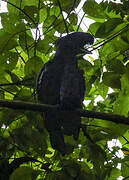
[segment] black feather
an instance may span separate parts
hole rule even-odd
[[[49,60],[43,67],[38,77],[37,84],[37,90],[38,98],[39,102],[45,104],[58,105],[63,110],[74,110],[80,108],[82,108],[82,104],[84,99],[85,91],[85,81],[83,75],[83,71],[78,68],[77,57],[75,56],[82,52],[82,49],[84,49],[84,45],[89,44],[93,44],[94,40],[91,34],[80,32],[75,32],[61,38],[57,42],[57,48],[55,56],[53,60]],[[81,120],[81,118],[72,114],[68,114],[64,117],[58,112],[51,111],[49,112],[44,112],[44,118],[45,126],[48,131],[50,135],[50,139],[52,147],[60,152],[64,155],[65,153],[65,149],[64,134],[68,135],[73,136],[76,141],[79,135]]]

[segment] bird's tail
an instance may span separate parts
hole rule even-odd
[[[57,114],[53,111],[49,112],[45,112],[44,115],[44,123],[46,128],[49,133],[50,137],[50,140],[52,148],[57,150],[63,155],[65,155],[65,147],[64,136],[62,130],[61,130],[60,117],[58,117],[58,114]]]
[[[67,117],[66,116],[64,121],[62,121],[62,128],[63,134],[70,136],[72,135],[75,140],[77,140],[79,136],[81,121],[81,120],[80,116],[70,115]]]
[[[52,148],[57,150],[63,155],[65,155],[66,151],[65,153],[65,146],[63,133],[59,130],[60,131],[54,131],[50,132],[50,140]]]

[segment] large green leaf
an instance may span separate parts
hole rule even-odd
[[[14,38],[14,34],[11,34],[3,31],[3,29],[1,29],[0,32],[0,40],[1,38],[0,43],[0,54],[1,54],[6,51],[9,50],[10,50],[16,47],[17,45],[17,43],[15,39]]]
[[[57,18],[55,15],[54,15],[47,17],[48,18],[44,21],[43,28],[43,32],[47,31],[47,30],[55,25]]]
[[[0,55],[0,64],[1,70],[8,70],[12,71],[16,66],[18,59],[18,54],[13,52],[9,52],[9,51],[5,53],[2,53],[2,55]]]
[[[83,6],[83,9],[86,14],[92,17],[100,18],[104,19],[103,18],[105,19],[106,18],[105,11],[104,13],[102,6],[101,8],[101,4],[100,6],[95,0],[87,0]]]
[[[43,6],[40,10],[39,13],[40,17],[39,18],[39,23],[40,23],[44,22],[47,17],[48,14],[47,7]]]
[[[88,31],[91,32],[92,32],[93,35],[95,35],[97,30],[98,30],[102,23],[98,22],[94,22],[96,23],[92,23],[89,27]]]
[[[38,1],[34,0],[28,0],[30,1],[24,0],[22,0],[22,4],[21,2],[23,8],[23,6],[28,6],[26,5],[31,6],[38,6]]]
[[[108,180],[115,180],[121,176],[121,172],[120,169],[116,168],[112,168],[112,169],[109,176],[108,175]]]
[[[120,79],[120,74],[116,74],[115,72],[104,72],[103,77],[103,83],[109,87],[114,88],[118,88],[119,90],[121,86]]]
[[[101,83],[99,84],[98,85],[98,91],[101,96],[105,99],[107,95],[108,89],[108,87],[102,83]]]
[[[74,25],[77,25],[78,19],[77,14],[75,13],[71,13],[69,16],[70,23]]]
[[[25,14],[21,12],[20,15],[21,19],[25,19],[27,22],[32,23],[35,25],[38,22],[38,8],[35,6],[24,6],[23,12],[24,10]],[[35,22],[35,24],[33,23]]]
[[[126,178],[127,177],[129,176],[128,165],[129,165],[129,161],[128,161],[124,163],[122,163],[122,167],[121,168],[122,174],[121,175]]]
[[[27,5],[30,6],[37,6],[38,5],[38,1],[34,0],[28,0],[30,1],[24,0],[21,1],[23,2],[17,1],[13,1],[12,3],[12,0],[10,0],[8,1],[20,8],[21,6],[22,8]],[[13,6],[9,4],[7,5],[10,6],[12,7]],[[13,7],[15,10],[16,8]]]
[[[25,32],[21,32],[19,35],[19,43],[22,49],[27,53],[29,53],[28,56],[30,53],[33,49],[33,47],[32,49],[34,42],[34,38],[33,40],[32,34],[29,34],[28,36],[27,32],[23,31]]]
[[[121,61],[117,59],[110,59],[112,60],[108,60],[106,65],[106,69],[109,71],[112,71],[117,73],[122,74],[125,72],[125,67]]]
[[[21,31],[19,30],[23,31],[25,27],[24,23],[20,22],[20,18],[18,19],[15,18],[13,14],[5,13],[1,13],[1,21],[4,31],[11,33],[16,33]]]
[[[122,19],[117,18],[114,18],[110,19],[103,23],[102,24],[97,31],[95,35],[96,37],[101,38],[105,38],[113,32],[113,31],[116,27],[118,25],[122,23]]]
[[[63,20],[61,19],[57,19],[55,24],[54,27],[55,30],[62,34],[62,33],[66,33],[67,31],[66,27]],[[67,24],[66,22],[67,28],[69,26],[68,22]]]
[[[35,56],[33,57],[26,62],[24,72],[25,70],[25,75],[28,76],[32,76],[34,73],[35,75],[38,74],[43,65],[43,62],[41,58],[37,56]]]
[[[17,7],[20,7],[20,1],[14,1],[12,2],[12,0],[7,1],[10,2],[10,3],[7,3],[8,12],[9,12],[10,16],[13,16],[14,17],[14,20],[17,20],[19,18],[19,12],[20,12],[19,9]],[[10,3],[11,3],[11,4]],[[16,7],[15,6],[16,6]]]
[[[78,163],[73,160],[65,160],[62,162],[64,171],[72,177],[74,178],[78,176],[77,175],[79,174],[80,171],[80,167],[79,164],[76,164]]]
[[[57,6],[52,6],[54,7],[50,8],[50,13],[49,11],[51,17],[53,15],[57,17],[60,15],[60,8]]]
[[[127,116],[128,116],[129,108],[129,66],[127,66],[126,71],[126,73],[122,75],[121,80],[120,78],[121,82],[121,92],[119,94],[118,98],[115,103],[114,106],[114,111],[119,114],[121,114]]]
[[[17,179],[21,180],[25,179],[23,180],[33,180],[31,179],[36,180],[38,175],[39,175],[39,172],[35,170],[31,169],[33,168],[25,167],[20,167],[16,169],[11,175],[10,180],[17,180]]]
[[[50,44],[49,39],[46,38],[42,40],[40,39],[37,44],[37,50],[45,54],[47,54],[51,48],[51,45],[50,47],[49,42]]]
[[[59,1],[61,6],[64,11],[68,12],[72,9],[76,8],[80,2],[82,0],[75,0],[77,1],[71,0],[61,0]],[[59,6],[59,4],[57,0],[52,0],[54,4],[54,5]],[[73,5],[74,5],[74,6],[73,7]]]

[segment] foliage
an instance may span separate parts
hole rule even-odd
[[[52,149],[50,145],[49,138],[44,126],[41,114],[37,112],[21,111],[1,108],[0,113],[0,174],[1,180],[7,180],[10,174],[10,180],[16,179],[39,180],[43,179],[50,180],[76,179],[77,180],[89,179],[94,180],[115,180],[120,176],[129,177],[128,165],[129,163],[129,156],[124,156],[122,160],[118,155],[120,147],[113,145],[113,149],[111,152],[108,146],[108,141],[114,139],[119,139],[124,149],[125,147],[127,153],[129,150],[129,131],[127,125],[119,124],[102,120],[87,118],[82,118],[82,123],[86,125],[86,131],[92,141],[81,132],[77,143],[70,137],[65,136],[65,142],[67,142],[67,155],[63,157]],[[62,0],[58,1],[54,0],[49,1],[45,0],[30,0],[14,1],[8,0],[7,8],[8,12],[0,13],[2,26],[0,30],[0,98],[5,99],[25,101],[36,102],[35,84],[37,76],[43,64],[53,57],[55,51],[55,47],[57,36],[67,32],[72,32],[78,30],[83,31],[80,26],[78,29],[78,15],[75,10],[81,0]],[[120,114],[128,117],[129,107],[129,32],[128,24],[129,16],[128,0],[121,0],[121,3],[110,2],[106,1],[99,4],[93,0],[87,0],[83,6],[83,10],[87,15],[87,17],[94,20],[88,30],[96,38],[95,47],[101,43],[109,41],[98,49],[98,59],[94,59],[93,55],[89,56],[90,61],[82,59],[79,61],[79,65],[85,72],[86,86],[87,88],[85,100],[90,103],[85,108],[89,110],[93,110],[103,112]],[[23,161],[12,161],[21,157],[34,157]],[[103,100],[96,103],[96,97],[101,96]],[[64,21],[62,14],[63,10],[67,16]],[[116,168],[121,162],[121,169]],[[37,26],[42,23],[44,27]],[[13,164],[15,164],[15,168],[11,169]],[[108,90],[112,87],[112,92]]]

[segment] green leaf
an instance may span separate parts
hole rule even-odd
[[[19,90],[14,98],[14,100],[28,101],[30,101],[32,93],[29,89],[25,88],[23,88]]]
[[[109,175],[108,180],[116,180],[120,175],[121,177],[121,173],[120,169],[114,168],[113,167],[110,173],[110,177]]]
[[[121,37],[122,36],[117,36],[116,38],[111,41],[111,43],[113,46],[115,50],[120,51],[126,51],[128,48],[128,42],[124,41]],[[109,42],[109,44],[110,44],[110,43]]]
[[[24,23],[19,20],[21,19],[16,19],[11,13],[11,15],[8,13],[1,13],[1,21],[3,28],[4,31],[10,33],[14,34],[15,35],[16,35],[21,32],[25,31],[25,25]]]
[[[125,72],[125,67],[122,62],[117,59],[112,59],[108,61],[107,60],[106,68],[108,71],[112,71],[117,73],[122,74]]]
[[[8,70],[5,71],[10,75],[12,82],[16,83],[16,82],[20,81],[19,77],[14,73]]]
[[[57,17],[54,15],[48,17],[47,18],[44,22],[43,27],[43,32],[47,31],[50,27],[54,26],[57,20]]]
[[[100,4],[99,4],[94,0],[87,0],[83,6],[83,9],[85,13],[92,17],[105,19],[106,17],[106,16]]]
[[[78,173],[79,175],[80,168],[79,164],[73,160],[65,160],[61,163],[63,163],[63,167],[64,171],[70,175],[70,176],[74,178],[77,177]]]
[[[54,16],[58,17],[60,13],[60,8],[57,6],[52,6],[54,7],[50,8],[50,16],[54,15]]]
[[[89,180],[87,179],[91,180],[95,180],[95,178],[93,174],[92,175],[92,171],[91,173],[89,169],[89,171],[84,169],[85,170],[82,170],[77,178],[77,180]]]
[[[98,91],[103,98],[105,99],[107,95],[108,91],[108,87],[106,86],[102,83],[98,84]]]
[[[23,11],[27,14],[25,14],[21,12],[20,15],[21,19],[25,19],[27,22],[34,23],[31,21],[35,21],[35,23],[38,22],[38,8],[35,6],[24,6],[24,7]]]
[[[4,124],[7,126],[9,126],[14,120],[17,116],[18,114],[18,112],[13,111],[15,110],[9,109],[4,109],[2,112],[2,117],[0,117],[4,120]]]
[[[61,19],[57,19],[55,23],[54,28],[55,30],[62,34],[62,33],[66,33],[66,27],[63,20]],[[67,28],[69,26],[69,30],[70,28],[70,27],[67,22],[66,21]]]
[[[112,41],[109,42],[102,47],[99,52],[100,58],[101,59],[104,61],[102,62],[106,64],[106,61],[109,60],[109,56],[111,56],[114,52],[118,52],[117,51],[111,42]]]
[[[10,15],[8,14],[10,13],[2,13],[0,14],[1,18],[1,22],[4,29],[4,31],[8,32],[13,31],[14,27],[15,22],[16,24],[16,19],[14,18]]]
[[[126,73],[122,75],[121,80],[120,78],[121,82],[121,92],[119,94],[118,98],[115,103],[114,106],[114,111],[119,114],[126,116],[128,116],[129,108],[129,66],[127,66],[126,71]]]
[[[1,56],[0,54],[0,64],[1,70],[8,70],[12,71],[16,66],[18,60],[18,56],[17,53],[11,52],[7,51],[9,52],[4,53],[3,52]]]
[[[10,16],[13,16],[15,21],[15,20],[19,18],[19,9],[15,8],[14,6],[20,7],[20,2],[19,1],[13,1],[13,3],[12,3],[12,0],[9,0],[10,3],[12,3],[13,5],[10,4],[9,3],[7,3],[8,12],[9,12]],[[13,6],[14,5],[14,6]]]
[[[70,10],[77,7],[81,0],[76,0],[76,2],[73,0],[60,0],[60,5],[61,3],[62,10],[66,11],[68,14]],[[58,0],[52,0],[54,3],[54,5],[59,6],[59,5],[57,1]],[[73,5],[74,5],[74,6],[73,7]]]
[[[28,6],[26,5],[31,6],[38,6],[38,1],[34,0],[28,0],[30,1],[22,0],[22,6]]]
[[[63,171],[57,171],[48,173],[47,174],[45,177],[46,180],[64,180],[68,179],[69,180],[73,180],[73,178],[71,177]]]
[[[98,30],[102,23],[98,22],[94,22],[96,23],[92,23],[89,27],[88,32],[90,33],[91,31],[93,35],[95,35],[97,30]]]
[[[84,69],[82,70],[88,74],[92,74],[94,70],[93,69],[93,65],[88,61],[84,59],[80,59],[78,62],[79,67],[82,69]]]
[[[26,33],[27,32],[23,32],[19,34],[19,43],[21,47],[26,53],[30,53],[33,49],[31,48],[34,43],[34,38],[33,40],[32,34]]]
[[[40,18],[39,23],[40,23],[44,22],[47,17],[48,13],[47,9],[44,5],[40,10],[39,13],[40,17],[39,20]]]
[[[32,76],[34,73],[35,75],[39,73],[43,65],[43,62],[41,58],[37,56],[35,56],[33,57],[26,62],[24,72],[25,70],[25,75],[28,76]]]
[[[115,72],[104,72],[103,77],[103,83],[107,86],[112,88],[116,88],[120,89],[121,85],[120,80],[120,74],[116,74]]]
[[[124,21],[121,20],[123,19],[117,18],[113,18],[111,19],[110,19],[105,22],[100,26],[95,35],[96,37],[101,38],[106,38],[109,34],[110,36],[110,32],[111,34],[115,28]]]
[[[14,38],[14,34],[10,34],[6,32],[2,31],[4,30],[2,28],[0,31],[0,54],[1,54],[6,51],[9,50],[10,50],[16,47],[17,45],[17,43],[15,39]]]
[[[32,168],[28,167],[20,167],[15,170],[13,172],[10,177],[10,180],[19,180],[17,179],[22,180],[24,179],[25,180],[36,180],[38,175],[39,175],[39,171],[33,170]]]
[[[69,16],[70,23],[74,25],[77,25],[78,19],[77,14],[75,13],[71,13]]]
[[[123,178],[124,177],[128,177],[129,175],[128,167],[129,163],[127,162],[123,163],[122,164],[122,168],[121,166],[122,173]]]
[[[49,38],[46,38],[42,40],[40,39],[37,44],[37,50],[45,54],[47,54],[49,51],[51,47],[49,44]]]

